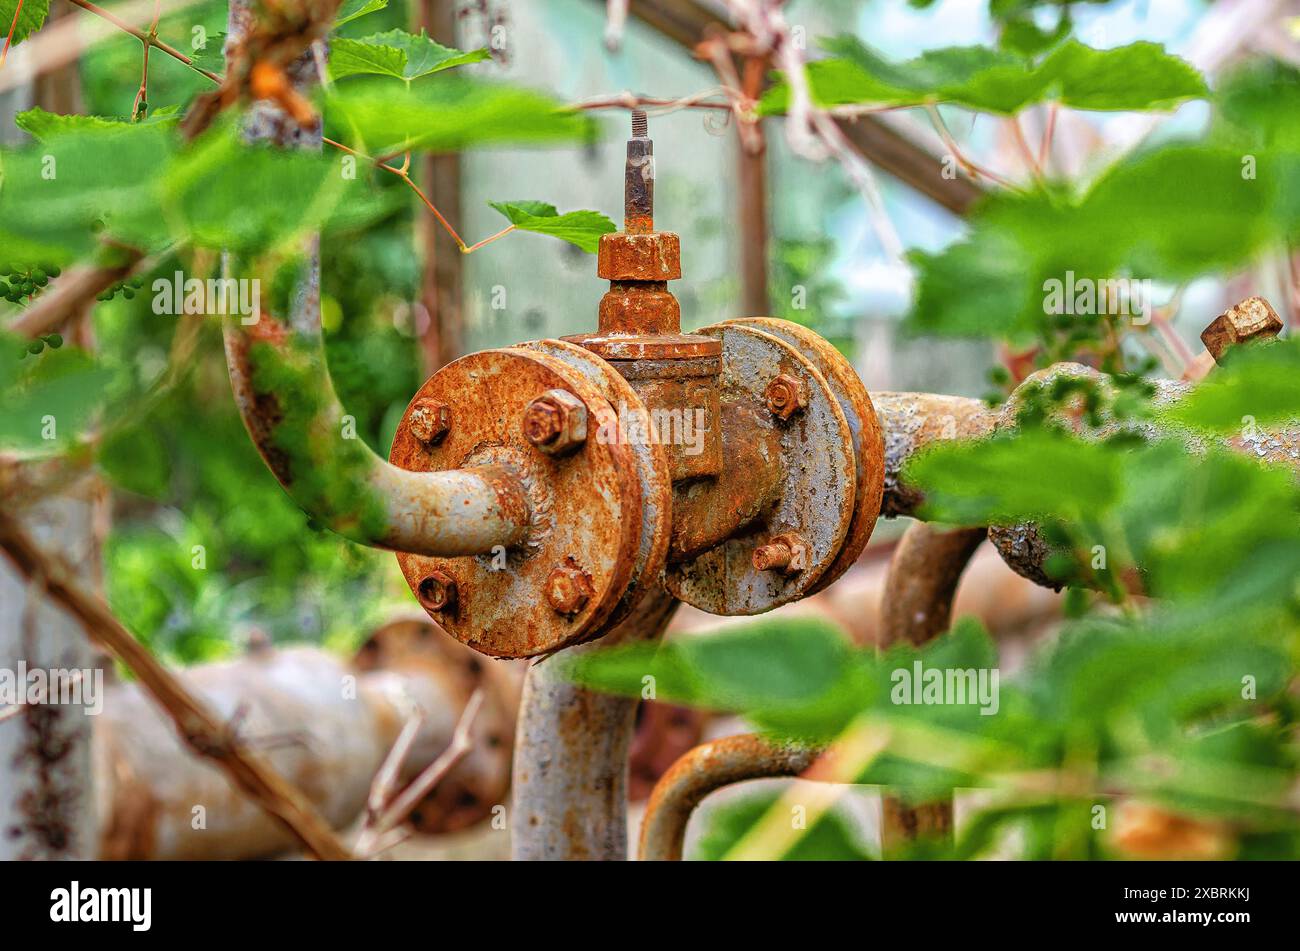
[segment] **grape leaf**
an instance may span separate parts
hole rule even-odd
[[[1037,62],[1010,49],[995,50],[983,47],[950,47],[928,51],[910,61],[893,63],[851,36],[842,36],[823,41],[832,58],[809,63],[808,73],[813,102],[825,107],[860,104],[903,107],[945,102],[1002,115],[1012,115],[1037,102],[1053,99],[1073,108],[1103,111],[1132,110],[1168,110],[1187,100],[1206,96],[1204,79],[1186,62],[1165,52],[1158,44],[1141,42],[1113,49],[1097,50],[1073,40],[1065,41]],[[758,107],[759,114],[779,114],[788,107],[789,86],[781,80],[765,94]]]
[[[12,25],[13,28],[12,44],[16,45],[27,38],[42,26],[49,13],[50,0],[23,0],[21,9],[18,8],[18,0],[0,0],[0,31],[7,36]]]
[[[338,155],[299,150],[283,150],[244,143],[228,122],[203,137],[171,164],[165,175],[164,194],[170,225],[197,245],[256,254],[313,232],[352,227],[390,209],[397,195],[379,196],[361,179],[348,177]]]
[[[353,139],[360,146],[379,154],[411,149],[444,152],[505,145],[546,144],[593,140],[599,127],[590,117],[566,109],[563,104],[541,93],[521,87],[451,75],[439,82],[415,84],[408,88],[395,87],[386,79],[372,79],[337,85],[325,98],[327,119],[337,125],[333,138]]]
[[[385,9],[388,5],[388,0],[344,0],[339,10],[334,26],[336,28],[361,17]]]
[[[360,39],[335,38],[331,44],[329,69],[332,78],[336,80],[355,75],[372,74],[385,75],[409,81],[444,70],[489,59],[491,54],[485,49],[465,51],[443,46],[428,37],[423,30],[418,36],[399,29],[395,29]]]
[[[514,201],[510,202],[488,202],[491,206],[502,214],[518,229],[552,236],[568,242],[588,253],[593,253],[597,251],[600,236],[617,230],[615,224],[603,214],[593,211],[574,211],[560,215],[554,206],[538,201]]]
[[[211,72],[219,74],[223,72],[226,66],[224,49],[226,37],[225,32],[220,32],[212,36],[206,38],[204,46],[191,50],[190,55],[193,65]]]
[[[146,125],[152,123],[173,123],[178,121],[179,117],[174,110],[155,112],[147,119],[134,123],[125,118],[70,114],[66,115],[54,113],[36,107],[18,114],[15,118],[16,125],[38,140],[46,141],[72,133],[90,131],[120,131],[131,125]]]

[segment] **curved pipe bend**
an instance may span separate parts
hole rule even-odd
[[[686,830],[691,814],[707,795],[725,786],[753,779],[796,776],[808,769],[821,750],[809,747],[775,745],[755,734],[740,734],[701,744],[680,757],[656,784],[648,801],[641,829],[639,858],[650,861],[680,861],[682,857]]]

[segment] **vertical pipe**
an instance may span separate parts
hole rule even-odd
[[[950,626],[953,601],[962,574],[974,553],[987,535],[984,528],[948,529],[915,521],[906,531],[891,560],[882,603],[881,650],[903,643],[921,646],[946,631]],[[954,809],[950,800],[912,807],[886,792],[882,800],[881,838],[883,852],[920,837],[951,836]]]
[[[526,676],[517,729],[513,773],[513,804],[511,812],[512,858],[516,860],[592,860],[621,861],[627,859],[627,781],[628,751],[634,727],[637,699],[600,694],[568,681],[561,674],[562,665],[549,656],[532,664]],[[663,591],[650,592],[635,611],[599,643],[603,646],[659,638],[678,604]],[[582,651],[591,649],[590,645],[568,649]]]
[[[746,142],[746,136],[737,136],[737,192],[740,245],[741,316],[767,316],[771,314],[768,283],[768,260],[767,155],[765,141],[761,134],[753,137],[759,145],[758,151],[751,151]]]
[[[417,219],[418,238],[424,261],[421,277],[420,300],[428,315],[428,325],[421,334],[421,344],[426,372],[432,373],[464,354],[463,299],[463,258],[459,248],[432,214],[420,213]],[[454,154],[426,155],[420,159],[425,194],[450,222],[461,222],[461,157]],[[456,45],[455,0],[420,0],[418,11],[419,24],[433,39],[450,46]]]

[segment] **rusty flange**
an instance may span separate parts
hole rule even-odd
[[[776,496],[758,518],[725,542],[693,558],[670,565],[664,579],[672,595],[704,611],[720,615],[755,615],[807,595],[838,557],[847,537],[855,506],[856,462],[851,430],[832,388],[816,366],[787,341],[754,327],[722,322],[698,333],[719,340],[723,348],[722,403],[768,414],[781,436],[780,482]],[[792,380],[801,406],[786,419],[770,407],[769,386],[783,376]],[[780,544],[797,539],[785,564],[770,568],[755,567],[772,561],[754,556],[761,547]]]
[[[527,489],[529,531],[522,545],[488,554],[461,558],[435,558],[399,553],[397,558],[408,583],[427,612],[454,638],[485,654],[503,657],[534,656],[599,636],[623,598],[637,566],[641,532],[641,491],[635,455],[630,445],[597,437],[597,433],[617,431],[616,412],[598,388],[564,362],[540,352],[511,348],[471,354],[441,369],[420,388],[398,427],[389,461],[399,467],[422,472],[495,465],[513,471]],[[414,409],[432,404],[452,407],[452,424],[436,443],[421,440],[410,428]],[[547,423],[552,421],[561,438],[577,443],[562,453],[546,452]],[[573,413],[585,414],[585,420],[567,418]]]
[[[640,485],[641,511],[641,534],[636,563],[626,591],[606,625],[616,624],[636,605],[650,585],[659,583],[665,562],[672,522],[672,490],[669,461],[663,446],[656,442],[627,436],[646,431],[645,427],[623,426],[614,434],[595,433],[595,438],[625,439],[633,454]],[[632,418],[645,418],[646,408],[627,380],[605,361],[578,345],[559,340],[541,340],[520,345],[549,355],[562,361],[598,390],[615,410],[623,423]]]
[[[879,515],[884,485],[884,445],[878,418],[866,388],[849,362],[829,341],[802,325],[775,318],[754,317],[731,320],[725,323],[757,328],[791,343],[822,373],[839,403],[852,433],[856,481],[854,510],[847,537],[836,559],[809,593],[816,593],[835,581],[856,562],[869,540]]]

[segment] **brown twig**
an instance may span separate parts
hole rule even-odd
[[[183,741],[196,752],[212,759],[234,784],[280,822],[315,857],[325,860],[346,860],[352,856],[308,800],[261,757],[247,750],[206,704],[192,695],[114,616],[102,600],[86,592],[72,580],[75,572],[58,556],[42,551],[10,513],[0,508],[0,547],[24,577],[39,580],[46,593],[79,621],[88,635],[134,672],[141,683],[172,719]]]
[[[73,4],[99,16],[135,37],[147,46],[151,46],[157,49],[217,83],[223,81],[220,76],[196,65],[191,58],[154,36],[132,26],[108,11],[87,0],[68,0]]]
[[[448,747],[397,795],[390,798],[390,791],[408,754],[423,717],[418,711],[407,722],[372,784],[368,805],[368,815],[356,848],[358,856],[370,858],[402,840],[388,841],[410,815],[472,748],[470,732],[484,699],[483,688],[477,688],[471,696],[460,716]]]

